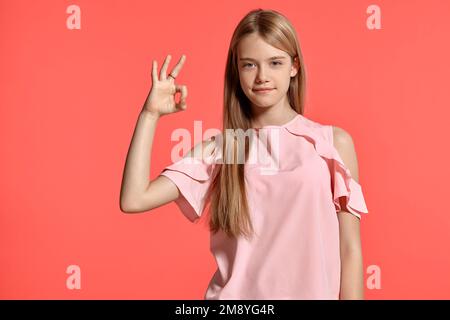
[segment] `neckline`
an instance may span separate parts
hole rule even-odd
[[[283,124],[279,125],[267,125],[260,127],[255,127],[251,129],[256,129],[256,130],[260,129],[271,128],[283,128],[288,126],[294,122],[299,118],[301,117],[301,114],[298,113],[296,116],[287,122]]]

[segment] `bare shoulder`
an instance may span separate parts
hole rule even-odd
[[[353,139],[349,132],[348,132],[342,128],[336,126],[332,126],[333,130],[333,144],[343,161],[346,167],[349,169],[353,179],[357,182],[359,181],[358,172],[358,165],[357,156]]]
[[[332,126],[333,130],[333,137],[334,145],[337,149],[337,145],[341,147],[350,146],[348,145],[353,145],[353,141],[352,137],[349,132],[348,132],[342,128],[336,126]]]
[[[342,214],[338,214],[340,234],[340,244],[342,248],[348,248],[345,250],[360,250],[360,244],[359,225],[360,219],[346,210],[346,206],[344,196],[339,199]],[[359,181],[358,170],[358,163],[355,148],[352,137],[349,132],[340,127],[332,126],[333,130],[333,145],[338,152],[345,166],[348,168],[353,179],[357,182]]]

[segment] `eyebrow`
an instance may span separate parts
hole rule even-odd
[[[286,57],[284,56],[274,56],[268,59],[266,60],[282,59],[286,59]],[[257,60],[250,58],[241,58],[238,60],[243,61],[241,60],[257,61]]]

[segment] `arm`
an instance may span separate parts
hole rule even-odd
[[[150,167],[150,161],[155,131],[159,116],[155,116],[144,110],[142,110],[139,115],[125,163],[120,194],[120,210],[125,213],[143,212],[162,205],[178,198],[178,189],[165,177],[158,177],[153,181],[149,181]]]
[[[345,210],[344,198],[340,198],[340,204],[342,209],[338,214],[340,241],[341,273],[341,280],[340,299],[344,300],[349,299],[364,299],[364,286],[363,263],[360,235],[360,221],[358,217]],[[334,145],[346,166],[350,171],[353,179],[357,182],[359,181],[358,172],[358,165],[357,158],[352,138],[346,131],[338,127],[333,127],[333,133]]]
[[[152,72],[152,88],[139,115],[128,153],[124,169],[120,193],[120,208],[122,212],[129,213],[146,211],[160,206],[176,199],[179,197],[179,191],[175,184],[166,177],[159,176],[152,181],[149,181],[150,162],[153,142],[156,126],[160,117],[169,114],[186,110],[186,105],[187,89],[185,85],[179,85],[175,84],[174,80],[178,75],[184,63],[186,57],[183,55],[168,77],[166,72],[171,56],[167,55],[158,78],[157,67],[157,62],[153,59]],[[176,103],[175,99],[176,92],[181,92],[180,102]]]
[[[150,156],[152,149],[153,139],[158,118],[153,116],[146,111],[142,111],[139,117],[128,153],[122,181],[120,207],[122,212],[127,213],[138,213],[147,211],[161,206],[177,199],[180,195],[180,191],[176,185],[167,177],[161,175],[150,182],[148,178],[150,173]],[[215,143],[211,140],[199,142],[183,157],[193,157],[199,153],[204,158],[209,155],[211,148]]]

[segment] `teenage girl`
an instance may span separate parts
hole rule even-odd
[[[166,167],[156,179],[149,181],[149,166],[153,140],[158,121],[163,117],[186,109],[187,88],[176,81],[186,60],[183,54],[177,64],[167,73],[171,55],[167,56],[158,75],[156,60],[152,66],[152,87],[139,116],[127,157],[122,181],[120,204],[122,211],[128,213],[145,212],[174,201],[185,216],[193,222],[202,217],[207,217],[211,233],[211,249],[218,267],[205,292],[205,299],[364,299],[362,250],[360,240],[360,221],[362,213],[368,213],[358,176],[357,158],[352,138],[344,129],[316,122],[303,116],[306,78],[305,66],[295,30],[286,17],[276,11],[258,9],[249,12],[238,24],[233,34],[229,48],[225,73],[222,133],[198,144],[181,159]],[[261,146],[267,150],[272,164],[270,171],[260,163],[250,163],[248,159],[256,159]],[[249,145],[246,141],[224,133],[226,129],[255,133],[256,139]],[[244,150],[244,163],[226,160],[224,155],[233,154],[234,161],[241,155],[239,150]],[[210,211],[203,215],[206,203],[210,203]],[[181,93],[179,104],[175,100],[176,91]]]

